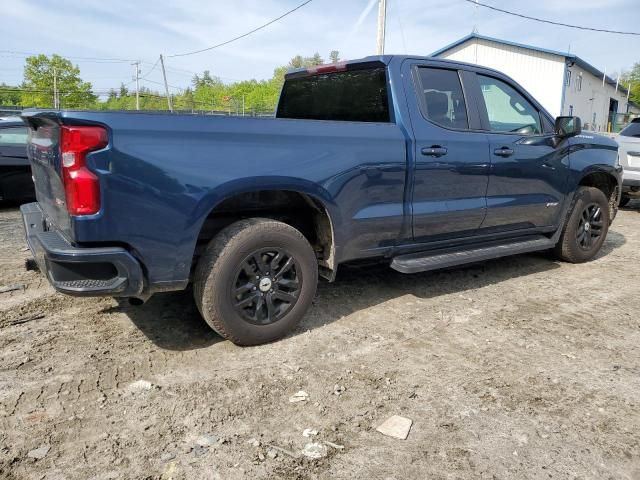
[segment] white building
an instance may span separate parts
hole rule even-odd
[[[433,53],[431,56],[480,65],[498,70],[510,76],[526,89],[554,116],[567,115],[580,117],[583,123],[583,128],[596,131],[608,131],[612,113],[640,113],[640,109],[628,100],[627,89],[576,55],[529,46],[492,38],[473,33]]]

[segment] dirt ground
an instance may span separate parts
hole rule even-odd
[[[335,284],[322,283],[313,307],[298,330],[282,341],[254,348],[238,348],[210,331],[193,306],[190,292],[158,295],[139,308],[108,299],[78,299],[56,294],[38,272],[25,270],[25,246],[17,208],[0,208],[0,287],[21,283],[25,288],[0,294],[0,477],[10,479],[257,478],[438,479],[469,478],[640,479],[640,200],[621,211],[597,260],[580,266],[560,263],[543,254],[525,255],[447,271],[405,276],[383,267],[342,269]],[[374,428],[396,413],[414,420],[406,441],[384,436]],[[300,454],[309,442],[321,443],[327,456],[314,460]],[[301,389],[310,394],[307,402],[291,403],[289,398]],[[317,436],[303,437],[304,429],[318,430]]]

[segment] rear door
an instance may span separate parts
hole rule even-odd
[[[487,214],[482,226],[482,232],[486,233],[533,228],[540,229],[557,225],[565,194],[568,177],[568,150],[565,143],[554,144],[553,126],[533,100],[516,86],[506,79],[478,73],[476,86],[479,108],[483,127],[488,131],[491,165],[487,194]]]
[[[414,240],[418,242],[442,240],[471,235],[476,232],[483,220],[486,212],[486,193],[489,169],[489,153],[486,132],[480,131],[480,121],[475,103],[470,101],[465,89],[464,79],[467,72],[436,63],[407,60],[402,68],[414,136],[414,150],[415,166],[412,185],[411,203]]]

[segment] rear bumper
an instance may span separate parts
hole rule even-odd
[[[623,177],[622,188],[623,192],[636,191],[640,190],[640,171],[634,170],[625,169],[623,173]]]
[[[144,287],[144,275],[140,264],[126,249],[119,247],[74,247],[56,228],[49,228],[38,203],[31,203],[20,206],[28,245],[40,269],[55,289],[66,294],[80,296],[109,296],[126,297],[140,295]]]

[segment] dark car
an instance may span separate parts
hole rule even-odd
[[[24,122],[18,117],[0,117],[0,201],[27,201],[35,198],[34,186],[26,148],[28,135],[28,129]]]

